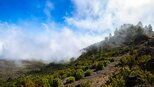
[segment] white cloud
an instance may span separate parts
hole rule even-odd
[[[114,30],[114,28],[119,26],[124,23],[138,23],[136,22],[141,21],[146,24],[150,23],[154,23],[154,19],[153,21],[154,15],[154,9],[153,11],[154,5],[153,6],[154,2],[153,0],[132,0],[134,1],[128,0],[90,0],[92,1],[86,0],[72,0],[72,1],[74,4],[75,10],[72,17],[66,17],[66,22],[70,25],[74,26],[80,29],[86,29],[94,31],[99,31],[97,32],[104,31],[108,31],[110,32]]]
[[[48,19],[51,19],[51,12],[54,8],[54,6],[50,0],[47,0],[45,5],[44,12]]]
[[[3,58],[15,60],[25,59],[32,60],[43,60],[49,62],[54,61],[58,61],[63,60],[67,61],[72,57],[76,57],[80,55],[80,50],[85,47],[95,42],[102,40],[103,39],[98,36],[93,34],[93,35],[86,33],[84,35],[80,33],[77,33],[73,31],[69,28],[64,26],[59,29],[58,28],[56,24],[52,23],[46,23],[34,25],[33,23],[33,26],[39,26],[37,25],[43,26],[36,30],[40,31],[40,30],[42,31],[37,34],[35,33],[34,29],[30,32],[33,32],[34,35],[32,35],[28,32],[23,31],[26,29],[30,29],[27,27],[33,27],[28,25],[26,27],[21,24],[15,24],[1,23],[0,26],[0,30],[4,30],[0,33],[3,34],[5,34],[4,35],[0,37],[0,54],[1,58]]]

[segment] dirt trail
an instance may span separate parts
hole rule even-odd
[[[116,57],[114,62],[112,62],[112,63],[107,65],[103,70],[99,71],[98,71],[92,75],[88,77],[84,77],[86,78],[73,82],[75,83],[68,84],[64,87],[73,87],[80,84],[80,83],[84,83],[88,81],[89,82],[90,82],[92,87],[100,87],[101,85],[106,83],[109,79],[109,78],[113,73],[114,72],[118,70],[120,68],[114,66],[117,65],[119,61],[121,58],[122,57]]]

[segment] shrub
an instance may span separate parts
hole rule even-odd
[[[145,71],[135,68],[133,69],[132,70],[132,71],[130,75],[133,76],[138,76],[139,80],[138,82],[135,83],[145,84],[147,85],[148,84],[152,84],[154,81],[154,77],[152,73],[148,71]]]
[[[35,80],[35,87],[40,87],[38,86],[43,87],[43,83],[41,79],[37,79],[39,80]]]
[[[85,70],[86,67],[83,65],[79,65],[75,68]]]
[[[130,63],[134,63],[130,60],[132,60],[134,56],[129,54],[126,54],[125,57],[120,60],[120,65],[124,65],[122,66],[129,64]]]
[[[98,63],[96,66],[96,70],[103,70],[104,66],[103,63]]]
[[[93,71],[90,69],[89,69],[85,72],[85,76],[90,76],[91,75]]]
[[[146,79],[148,83],[149,85],[149,83],[152,84],[154,83],[154,75],[152,73],[145,71],[147,72],[143,72],[146,73],[142,75],[145,75],[141,77],[145,79]]]
[[[129,75],[131,71],[129,67],[127,66],[125,67],[123,67],[121,71],[121,73],[125,79],[128,75]]]
[[[96,69],[96,68],[98,64],[98,62],[94,62],[90,68],[91,69]]]
[[[81,87],[91,87],[91,85],[89,81],[82,83],[78,86]]]
[[[53,84],[53,78],[54,80],[53,76],[50,76],[48,79],[48,81],[51,87]]]
[[[125,87],[125,81],[122,76],[116,76],[116,77],[111,79],[111,83],[112,87]]]
[[[78,69],[75,74],[75,79],[78,80],[83,78],[84,77],[84,73],[82,69]]]
[[[151,56],[149,55],[145,55],[141,57],[138,61],[138,63],[140,63],[143,64],[141,63],[148,62],[151,58]]]
[[[101,86],[103,87],[113,87],[110,85],[105,85],[107,84],[103,85]]]
[[[22,80],[18,80],[20,81],[17,81],[17,85],[15,86],[20,87],[21,87],[24,86],[22,87],[26,86],[26,82]]]
[[[43,86],[44,87],[50,87],[50,86],[49,82],[47,78],[42,78]]]
[[[26,82],[26,86],[29,87],[34,87],[34,82],[32,80],[28,79]]]
[[[35,87],[34,83],[33,82],[30,78],[20,78],[17,82],[16,84],[11,84],[18,87],[19,86],[20,87],[24,86],[25,87],[31,87],[29,86],[34,87]],[[43,85],[42,83],[41,85]]]
[[[61,77],[61,79],[63,79],[67,77],[67,74],[63,74]]]
[[[54,78],[56,79],[51,79],[50,82],[50,86],[53,87],[60,87],[61,85],[61,80],[58,78]]]
[[[75,77],[71,76],[67,78],[66,83],[71,83],[75,81]]]
[[[103,63],[105,67],[112,62],[109,62],[111,61],[106,60],[104,60]]]

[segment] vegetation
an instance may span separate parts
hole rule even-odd
[[[66,83],[71,83],[75,81],[75,77],[71,76],[69,78],[68,76]]]
[[[61,80],[59,78],[55,78],[54,80],[53,78],[53,82],[52,80],[50,86],[53,87],[60,87],[61,85]],[[44,87],[45,87],[45,86],[44,85]]]
[[[12,79],[14,78],[10,78],[9,77],[7,81],[0,82],[0,87],[60,87],[64,85],[66,86],[75,85],[72,83],[85,79],[85,77],[87,78],[92,75],[95,76],[99,72],[105,70],[108,65],[111,64],[118,64],[113,68],[117,68],[118,69],[111,74],[113,75],[109,75],[109,80],[104,84],[101,85],[104,87],[123,87],[144,86],[154,86],[154,54],[153,56],[154,50],[154,39],[152,36],[152,28],[150,24],[148,27],[143,27],[142,24],[134,25],[129,24],[122,26],[119,30],[117,29],[114,33],[116,34],[113,36],[111,35],[108,37],[103,41],[90,46],[84,49],[83,48],[83,52],[77,60],[72,59],[70,63],[66,63],[60,64],[51,63],[37,71],[33,71],[29,72],[18,78]],[[78,83],[76,86],[79,87],[91,87],[92,82],[87,81],[87,82]]]
[[[85,72],[85,76],[89,76],[92,75],[93,71],[90,69],[89,69]]]
[[[76,81],[77,80],[84,78],[84,71],[82,69],[78,69],[75,74]]]
[[[88,82],[84,82],[78,85],[80,87],[91,87],[91,86],[90,82],[86,81]]]

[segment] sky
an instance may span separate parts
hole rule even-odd
[[[78,57],[81,53],[81,49],[82,49],[92,44],[100,41],[104,39],[104,37],[109,35],[109,33],[113,33],[115,29],[121,26],[122,24],[126,23],[137,24],[140,20],[145,25],[149,24],[154,25],[154,19],[153,21],[154,15],[154,0],[95,0],[0,0],[0,59],[19,60],[25,59],[28,60],[33,60],[54,61],[59,61],[63,60],[68,61],[72,57]]]

